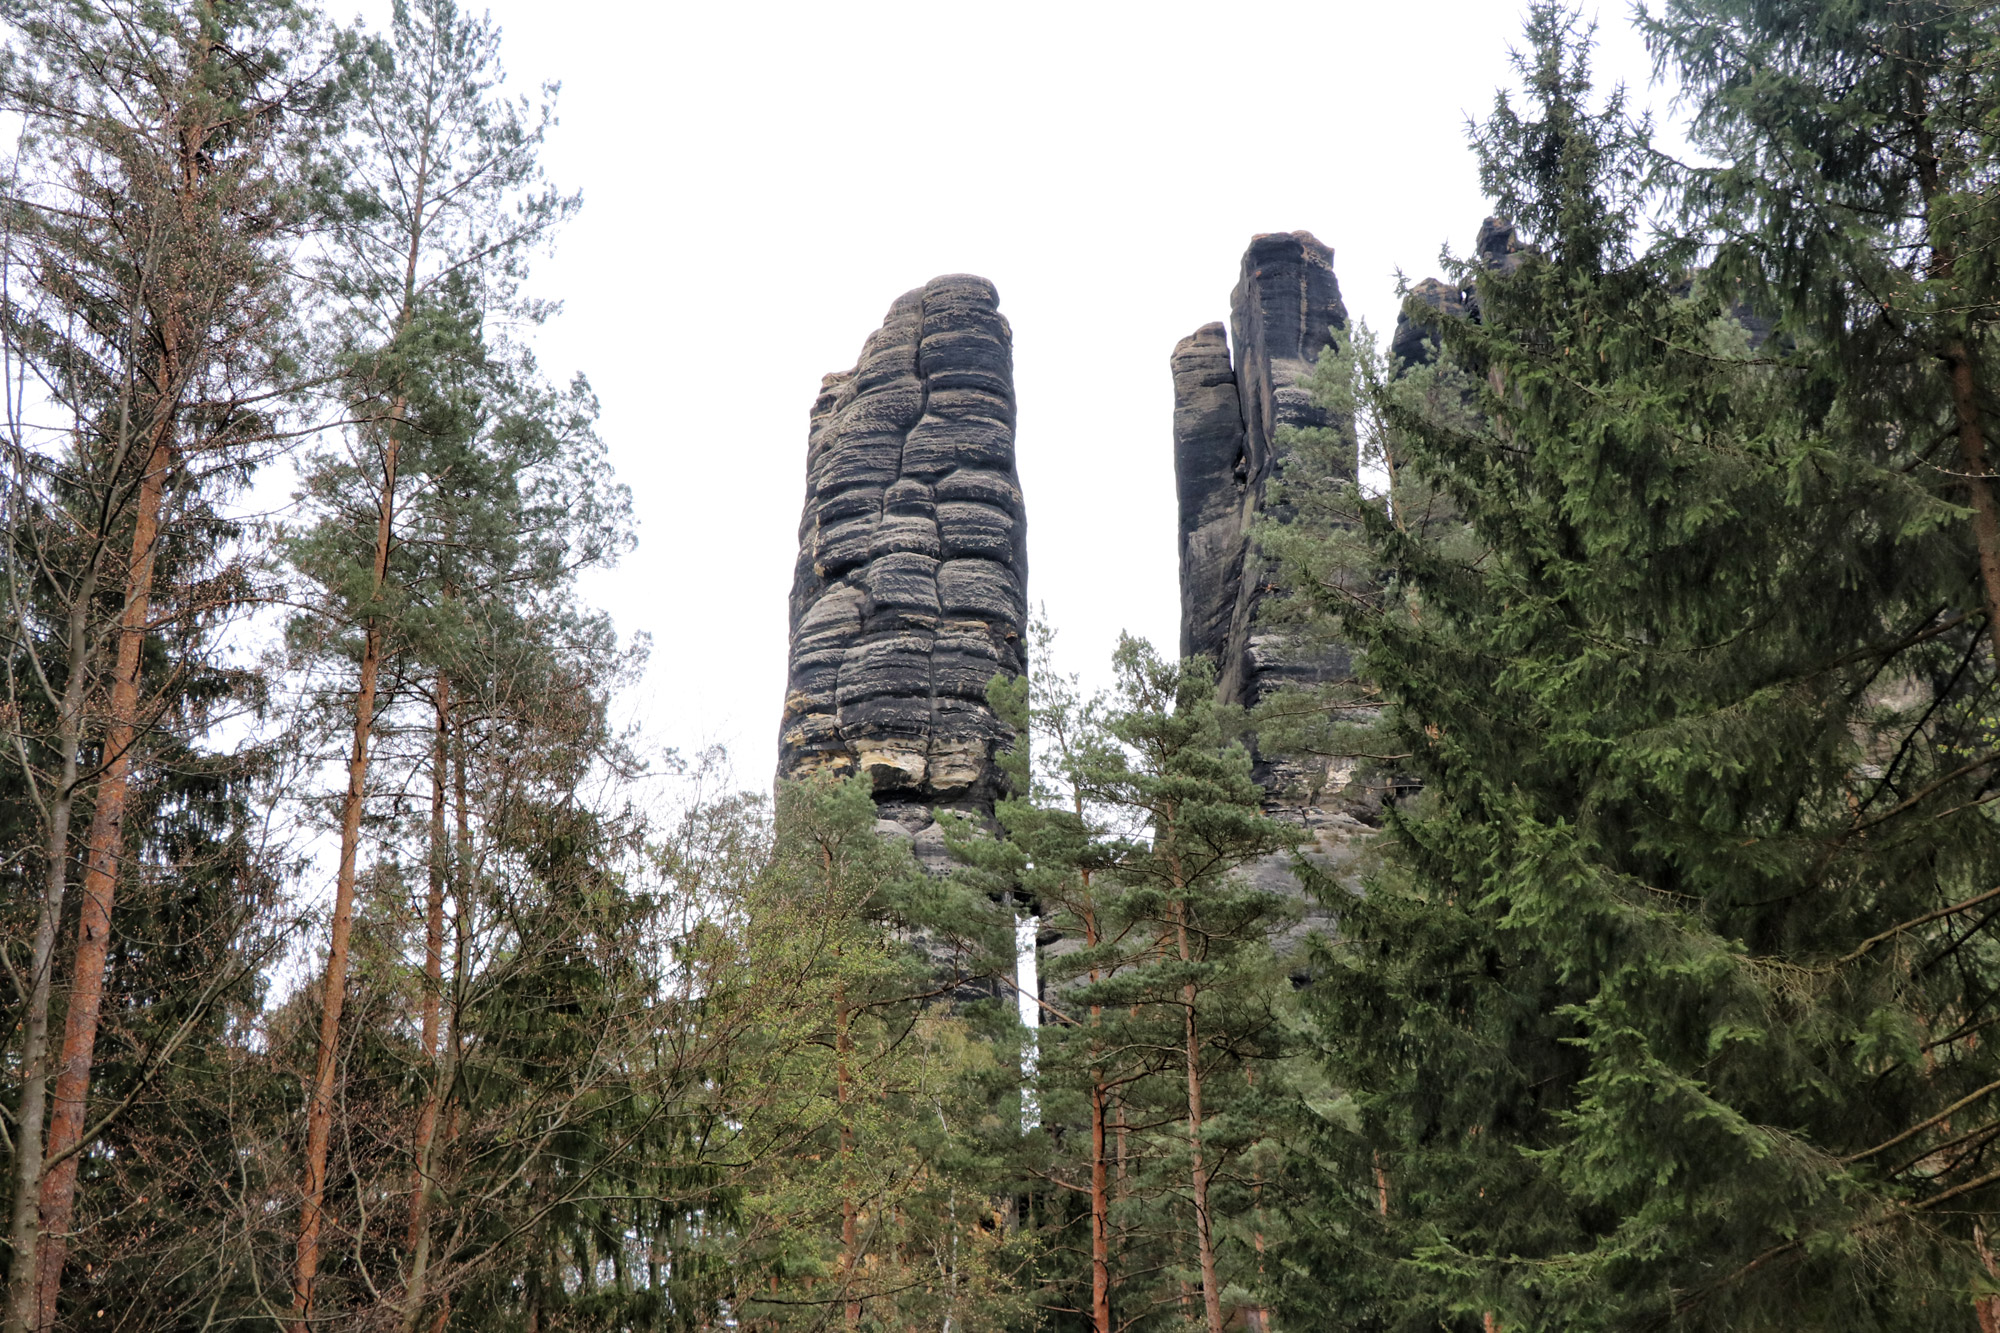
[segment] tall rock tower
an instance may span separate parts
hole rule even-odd
[[[1285,683],[1341,679],[1351,674],[1350,654],[1338,644],[1302,648],[1280,628],[1259,622],[1260,608],[1275,588],[1275,568],[1257,547],[1254,530],[1265,519],[1285,520],[1267,491],[1286,456],[1277,436],[1282,427],[1336,429],[1351,438],[1352,426],[1313,404],[1306,382],[1319,355],[1348,324],[1329,248],[1306,231],[1253,237],[1232,297],[1230,329],[1212,322],[1181,341],[1173,350],[1174,454],[1178,494],[1183,657],[1205,654],[1215,663],[1222,700],[1251,707]],[[1336,868],[1351,860],[1357,837],[1379,818],[1379,795],[1353,780],[1357,765],[1337,758],[1300,762],[1253,752],[1253,772],[1265,789],[1267,811],[1300,824],[1308,834],[1307,853]],[[1268,857],[1247,870],[1252,881],[1277,892],[1299,893],[1289,854]],[[1297,934],[1327,925],[1331,918],[1311,907]],[[1345,473],[1353,478],[1358,460],[1349,453]]]
[[[989,816],[1004,784],[994,756],[1012,737],[984,700],[994,674],[1025,672],[1025,513],[1015,465],[1011,332],[990,281],[949,274],[901,296],[864,344],[855,369],[826,376],[810,417],[806,491],[790,610],[790,661],[780,740],[779,776],[795,778],[822,771],[870,778],[882,816],[917,838],[919,854],[931,862],[942,855],[932,813],[939,808]]]
[[[1259,605],[1272,589],[1270,564],[1256,550],[1252,527],[1271,514],[1266,489],[1283,458],[1275,436],[1282,426],[1349,428],[1314,405],[1304,384],[1318,355],[1348,323],[1329,248],[1304,231],[1255,236],[1243,258],[1240,279],[1232,295],[1229,337],[1220,323],[1205,325],[1173,349],[1174,453],[1180,514],[1179,533],[1183,657],[1203,653],[1215,661],[1221,695],[1227,701],[1252,706],[1284,680],[1314,679],[1347,671],[1346,655],[1303,661],[1286,651],[1283,636],[1257,624]]]

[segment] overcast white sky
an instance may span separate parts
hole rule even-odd
[[[1177,339],[1226,313],[1242,250],[1253,232],[1308,229],[1333,246],[1346,304],[1385,337],[1396,317],[1395,272],[1427,277],[1443,244],[1464,250],[1485,212],[1464,123],[1489,109],[1525,6],[1517,2],[1293,3],[777,3],[497,0],[510,87],[561,79],[560,125],[545,159],[557,183],[584,191],[585,207],[533,284],[566,308],[536,341],[550,374],[588,373],[603,401],[602,429],[640,517],[640,546],[622,567],[588,584],[625,633],[649,631],[656,647],[647,686],[629,705],[657,740],[682,746],[727,743],[745,782],[769,780],[786,667],[786,606],[803,485],[806,414],[824,372],[847,368],[895,296],[939,273],[967,270],[994,279],[1015,332],[1019,463],[1030,519],[1031,601],[1046,604],[1069,666],[1097,676],[1121,628],[1171,649],[1179,638],[1168,358]],[[1625,80],[1641,102],[1665,104],[1621,0],[1599,10],[1603,81]]]

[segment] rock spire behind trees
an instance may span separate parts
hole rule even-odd
[[[824,771],[868,776],[883,817],[920,836],[941,807],[989,817],[1005,783],[994,756],[1012,737],[985,701],[986,688],[995,674],[1025,671],[1025,511],[1015,465],[1011,332],[991,282],[971,275],[947,275],[901,296],[866,342],[854,370],[827,375],[811,411],[805,500],[790,611],[790,662],[780,741],[779,776],[792,779]]]
[[[1181,341],[1173,352],[1174,452],[1178,496],[1183,656],[1207,655],[1216,663],[1219,691],[1224,702],[1254,705],[1282,681],[1346,673],[1347,662],[1301,661],[1286,653],[1282,637],[1257,624],[1258,608],[1270,589],[1270,568],[1255,546],[1253,527],[1268,515],[1266,490],[1283,457],[1276,435],[1281,428],[1343,426],[1313,403],[1305,383],[1319,354],[1348,323],[1329,248],[1307,231],[1256,235],[1243,256],[1240,280],[1232,293],[1229,341],[1220,322],[1207,325]]]

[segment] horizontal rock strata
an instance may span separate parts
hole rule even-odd
[[[1255,236],[1243,258],[1227,338],[1222,323],[1206,324],[1175,346],[1171,362],[1174,391],[1174,457],[1178,495],[1183,658],[1206,654],[1215,665],[1222,700],[1251,707],[1285,684],[1343,678],[1351,672],[1350,655],[1338,645],[1305,650],[1290,642],[1282,629],[1263,623],[1259,614],[1274,589],[1274,567],[1255,544],[1256,525],[1286,516],[1272,505],[1268,488],[1285,463],[1284,428],[1333,429],[1351,437],[1351,425],[1313,404],[1307,383],[1317,359],[1348,324],[1329,248],[1306,231]],[[1305,827],[1306,853],[1344,877],[1367,824],[1374,822],[1379,801],[1351,780],[1355,765],[1339,762],[1305,767],[1257,753],[1253,771],[1268,793],[1266,809]],[[1278,854],[1246,868],[1250,881],[1275,892],[1302,895],[1289,854]],[[1280,944],[1288,953],[1305,932],[1332,924],[1324,911],[1309,906],[1295,937]]]
[[[1308,680],[1347,670],[1346,654],[1337,652],[1324,660],[1303,660],[1287,650],[1282,636],[1259,624],[1259,607],[1272,589],[1270,564],[1255,549],[1253,527],[1268,515],[1267,488],[1283,462],[1277,434],[1285,427],[1349,429],[1312,403],[1306,382],[1320,353],[1348,323],[1329,248],[1305,231],[1256,236],[1243,257],[1240,279],[1234,291],[1229,341],[1220,324],[1208,324],[1177,344],[1171,360],[1175,395],[1174,452],[1180,511],[1179,541],[1183,656],[1208,655],[1215,663],[1223,699],[1252,706],[1286,680]]]
[[[989,816],[1004,783],[993,756],[1012,736],[984,700],[992,677],[1025,671],[1025,514],[1015,465],[1011,333],[992,283],[965,274],[936,278],[895,301],[881,327],[867,338],[855,369],[826,376],[810,417],[806,491],[790,610],[790,667],[780,738],[780,777],[826,772],[867,775],[885,818],[920,836],[939,807]]]

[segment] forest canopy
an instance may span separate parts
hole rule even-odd
[[[2000,511],[1990,457],[2000,418],[2000,9],[1984,0],[1662,0],[1635,19],[1687,122],[1684,155],[1592,74],[1593,28],[1562,4],[1532,6],[1504,89],[1470,128],[1494,240],[1409,291],[1393,342],[1341,324],[1303,384],[1326,426],[1288,430],[1257,543],[1264,641],[1339,660],[1246,704],[1218,687],[1230,664],[1122,638],[1101,692],[1067,669],[1054,627],[987,685],[1003,797],[923,849],[883,817],[868,777],[810,776],[744,791],[720,752],[667,756],[617,718],[650,649],[588,600],[585,579],[633,553],[642,516],[613,470],[591,381],[544,371],[536,336],[558,310],[531,278],[584,201],[543,167],[559,91],[506,85],[498,26],[448,0],[397,0],[385,26],[343,25],[308,0],[0,0],[0,111],[14,144],[0,201],[0,1143],[5,1333],[92,1329],[977,1330],[2000,1330],[2000,1047]],[[1338,847],[1297,817],[1301,773],[1353,794]]]

